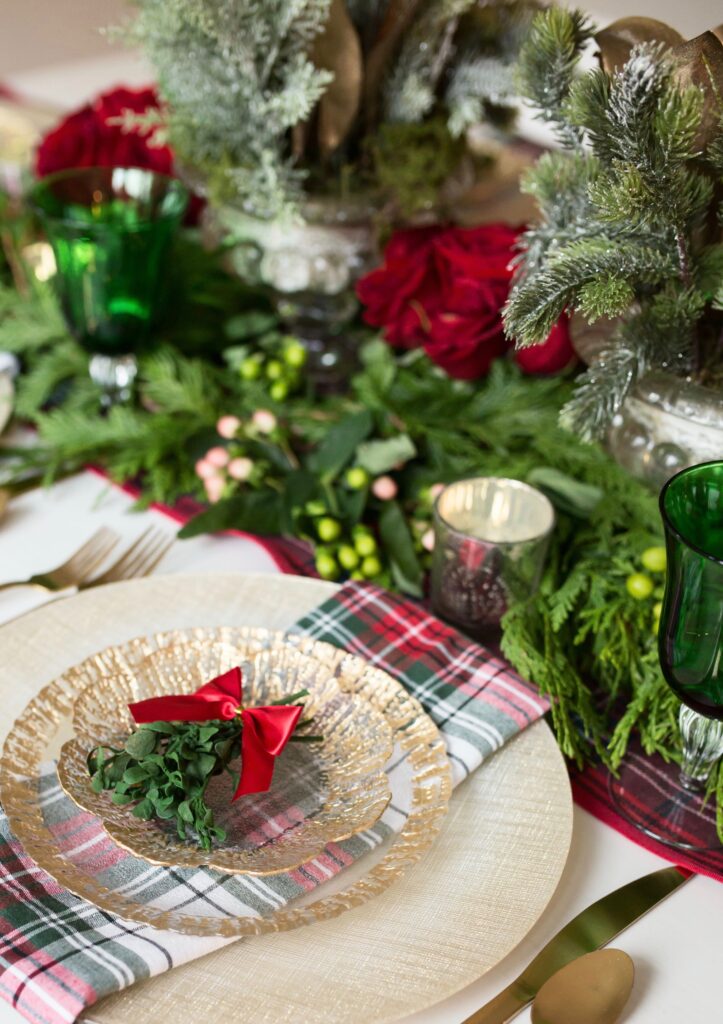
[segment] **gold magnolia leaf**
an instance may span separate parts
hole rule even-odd
[[[367,129],[375,124],[379,103],[379,96],[382,84],[388,71],[388,66],[404,34],[412,23],[422,0],[389,0],[385,15],[374,43],[367,58],[364,76],[364,113]]]
[[[332,0],[325,29],[315,40],[311,56],[316,67],[333,73],[334,78],[319,101],[318,110],[318,138],[320,151],[325,157],[336,150],[346,137],[357,114],[361,98],[363,67],[362,51],[358,35],[345,6],[344,0]]]
[[[673,28],[659,20],[645,17],[632,16],[617,20],[596,34],[595,38],[600,50],[600,59],[604,70],[610,74],[627,61],[634,46],[640,43],[654,41],[661,42],[671,48],[684,42],[684,37]]]
[[[675,47],[671,52],[676,64],[675,79],[681,87],[696,86],[704,92],[704,102],[700,129],[695,143],[702,148],[709,144],[719,127],[723,94],[723,43],[713,31],[708,31]]]

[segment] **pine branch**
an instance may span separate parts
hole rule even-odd
[[[561,143],[569,147],[575,147],[583,136],[579,127],[570,122],[566,109],[567,101],[584,43],[591,38],[593,29],[582,12],[578,10],[569,11],[553,7],[540,13],[533,21],[528,39],[521,49],[518,68],[520,94],[537,110],[536,117],[552,126]]]

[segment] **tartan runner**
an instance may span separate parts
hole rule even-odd
[[[29,1020],[41,1024],[68,1024],[101,997],[204,954],[236,940],[185,936],[117,918],[62,889],[28,857],[9,831],[7,820],[0,811],[0,994]],[[421,701],[444,735],[453,768],[453,782],[458,783],[504,742],[543,714],[548,704],[503,662],[424,611],[419,605],[366,584],[350,583],[292,628],[359,654],[390,673]],[[373,829],[327,848],[322,855],[293,872],[270,877],[232,876],[204,869],[176,869],[153,866],[116,847],[93,817],[79,810],[61,790],[53,764],[48,766],[39,781],[43,813],[65,855],[106,885],[144,902],[208,916],[263,916],[320,885],[401,828],[409,811],[409,772],[403,757],[393,756],[387,768],[392,792],[391,805]],[[271,830],[290,825],[277,819],[264,823]]]

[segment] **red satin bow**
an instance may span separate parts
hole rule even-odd
[[[151,698],[128,705],[135,722],[139,724],[161,721],[189,721],[230,720],[238,716],[243,724],[242,739],[242,772],[233,800],[239,796],[268,790],[272,780],[275,757],[280,755],[290,738],[303,710],[303,705],[283,705],[248,708],[242,708],[242,671],[238,666],[208,682],[193,694]]]

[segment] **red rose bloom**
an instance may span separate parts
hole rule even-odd
[[[410,348],[422,346],[432,360],[456,378],[471,379],[485,375],[493,359],[502,355],[510,348],[503,329],[501,312],[508,295],[512,274],[511,262],[518,231],[504,224],[494,223],[471,229],[448,227],[413,228],[396,232],[386,248],[384,265],[358,281],[357,294],[365,307],[364,318],[368,324],[384,328],[385,337],[393,345]],[[561,321],[545,343],[514,354],[523,371],[537,373],[556,372],[568,364],[573,356],[565,321]]]
[[[136,129],[128,131],[110,121],[121,116],[126,109],[140,114],[159,105],[155,91],[151,88],[134,90],[120,87],[99,96],[92,103],[69,115],[42,139],[36,154],[36,171],[39,177],[67,168],[93,166],[130,166],[153,170],[165,174],[173,174],[173,156],[169,146],[152,146],[147,133]]]

